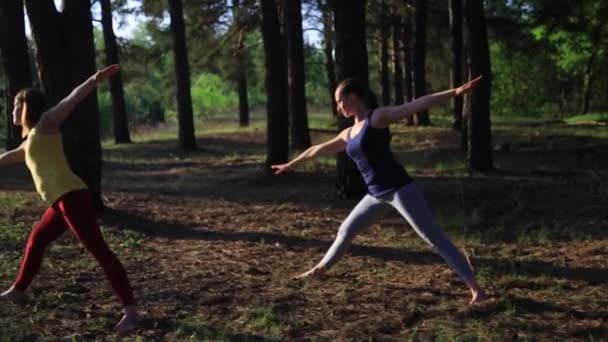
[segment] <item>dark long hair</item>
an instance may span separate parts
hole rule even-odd
[[[378,101],[376,96],[364,83],[357,79],[353,78],[349,78],[340,82],[337,88],[339,91],[339,95],[342,96],[352,94],[359,96],[370,109],[374,109],[379,107]]]
[[[33,88],[27,88],[17,92],[16,99],[22,106],[22,127],[23,125],[22,133],[22,137],[26,137],[31,129],[37,124],[41,116],[47,109],[47,103],[46,96],[40,90]]]

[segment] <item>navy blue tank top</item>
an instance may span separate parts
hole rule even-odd
[[[346,152],[351,159],[355,162],[367,186],[369,194],[375,197],[378,197],[398,189],[412,182],[412,180],[400,163],[396,161],[390,148],[391,135],[388,128],[377,129],[370,125],[373,110],[364,121],[363,126],[355,137],[351,137],[351,128],[347,135],[347,141]]]

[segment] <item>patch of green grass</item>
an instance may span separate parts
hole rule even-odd
[[[221,134],[243,132],[255,132],[259,131],[264,132],[266,129],[266,120],[252,120],[249,125],[245,127],[241,127],[238,122],[228,122],[209,124],[205,122],[197,125],[196,135],[199,137],[204,136]]]
[[[439,225],[446,228],[452,228],[460,230],[468,231],[472,227],[476,227],[481,223],[482,219],[482,215],[478,209],[474,208],[470,211],[462,210],[454,210],[453,211],[451,207],[447,212],[437,212],[435,217]]]
[[[600,120],[608,120],[608,112],[595,112],[593,113],[589,113],[582,115],[578,115],[570,117],[565,119],[566,122],[570,124],[588,123],[592,122],[590,123],[596,122]]]
[[[313,161],[311,161],[298,165],[297,168],[308,172],[315,172],[313,173],[325,171],[332,169],[336,167],[336,158],[332,156],[322,156],[317,158]]]
[[[467,170],[464,159],[455,159],[451,160],[448,160],[435,163],[434,167],[434,171],[439,174],[447,174],[460,176],[464,176],[468,173]]]
[[[263,334],[267,338],[277,340],[281,340],[285,333],[286,328],[281,321],[277,313],[275,313],[272,307],[265,305],[258,306],[244,312],[239,320],[252,329],[254,332]]]
[[[24,206],[28,200],[23,194],[12,192],[6,192],[2,191],[0,194],[0,207],[3,210],[12,209]]]
[[[481,320],[469,319],[463,322],[447,321],[438,322],[438,326],[434,329],[436,332],[435,341],[455,342],[482,341],[490,341],[495,340],[500,337],[496,331],[488,323]]]
[[[186,338],[195,341],[229,341],[230,339],[228,335],[223,331],[215,329],[202,317],[196,316],[178,323],[175,332],[175,337],[180,338]]]
[[[14,222],[6,220],[0,220],[0,236],[2,237],[3,243],[7,243],[14,246],[22,245],[26,240],[30,231],[30,224],[23,222]]]
[[[337,120],[333,117],[331,113],[311,113],[308,118],[308,124],[311,129],[322,129],[337,130]]]
[[[478,282],[481,286],[485,286],[488,284],[493,284],[496,278],[496,277],[493,270],[489,268],[485,267],[478,267],[475,271],[475,275]]]

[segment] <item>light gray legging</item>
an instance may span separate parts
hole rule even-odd
[[[410,224],[420,237],[430,244],[467,285],[474,278],[473,273],[467,261],[439,226],[434,223],[431,213],[422,195],[414,183],[410,183],[395,191],[377,198],[367,194],[356,206],[342,224],[332,245],[318,265],[329,269],[341,258],[350,243],[358,233],[367,228],[386,211],[389,205],[395,208]]]

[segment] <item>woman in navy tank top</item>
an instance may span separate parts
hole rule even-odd
[[[406,104],[394,106],[377,107],[374,95],[358,80],[348,79],[341,82],[336,89],[335,96],[338,111],[343,115],[354,119],[353,126],[345,129],[334,138],[326,142],[312,146],[288,163],[271,166],[276,174],[281,174],[300,162],[321,155],[333,154],[345,151],[356,164],[367,186],[368,193],[355,207],[339,228],[335,241],[320,262],[310,270],[297,276],[297,278],[318,277],[322,275],[340,259],[355,236],[367,228],[389,208],[393,207],[406,219],[419,236],[432,246],[465,283],[471,292],[470,306],[484,299],[484,292],[478,284],[467,260],[435,222],[423,197],[415,184],[401,165],[394,157],[390,148],[390,138],[389,124],[400,122],[418,112],[422,112],[455,96],[459,96],[473,88],[479,81],[481,76],[459,87],[424,96]]]

